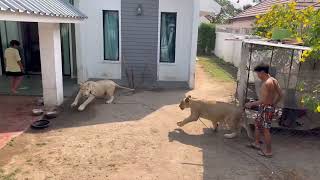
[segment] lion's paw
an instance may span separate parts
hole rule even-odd
[[[77,106],[77,104],[76,103],[72,103],[71,106],[71,108],[73,108]]]
[[[80,106],[78,109],[80,111],[82,111],[86,108],[84,106]]]
[[[179,122],[176,124],[180,127],[184,126],[183,125],[183,122],[181,122],[183,121]]]

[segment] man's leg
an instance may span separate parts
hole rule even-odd
[[[271,140],[271,136],[270,129],[268,128],[264,128],[264,137],[266,146],[266,150],[265,154],[268,155],[272,155]]]
[[[13,76],[11,80],[11,84],[10,87],[11,93],[16,94],[17,93],[16,88],[17,77]]]
[[[271,135],[270,131],[272,124],[272,120],[274,113],[274,108],[272,107],[267,107],[265,110],[263,125],[263,131],[266,147],[266,151],[263,153],[270,156],[272,156],[271,139]]]
[[[261,129],[257,123],[256,122],[255,129],[255,144],[256,146],[260,146],[260,139]]]
[[[16,77],[16,79],[14,87],[15,90],[19,87],[23,79],[23,76],[20,76]]]
[[[15,77],[11,77],[10,80],[10,90],[13,94],[14,92],[14,87],[15,81]]]

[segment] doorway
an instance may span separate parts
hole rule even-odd
[[[0,75],[4,73],[2,72],[5,72],[5,67],[3,66],[4,64],[4,58],[2,57],[3,53],[2,43],[0,43],[0,68],[1,66],[0,71]],[[2,42],[1,35],[0,36],[0,42]],[[1,32],[1,28],[0,30]]]
[[[16,40],[20,41],[21,45],[19,49],[19,53],[25,68],[25,73],[28,75],[41,75],[40,50],[39,46],[38,23],[28,22],[20,22],[0,21],[0,38],[1,42],[0,51],[1,60],[2,74],[6,73],[5,72],[4,52],[6,48],[8,48],[11,40]]]
[[[20,50],[21,57],[22,57],[25,68],[25,70],[26,74],[33,75],[40,75],[41,73],[40,51],[39,44],[38,25],[37,23],[25,22],[21,22],[20,25],[22,37],[22,46],[23,50]]]
[[[21,47],[19,51],[22,61],[25,67],[26,75],[41,75],[41,68],[39,39],[38,28],[38,23],[30,22],[14,22],[0,21],[0,55],[1,63],[0,65],[2,72],[0,75],[5,73],[5,66],[3,54],[6,48],[8,48],[11,40],[17,40],[21,42]],[[64,76],[71,76],[76,77],[75,73],[76,69],[73,65],[77,63],[74,62],[75,58],[75,45],[74,38],[73,26],[69,24],[60,24],[61,30],[62,69]]]
[[[26,75],[23,81],[20,89],[18,90],[20,95],[42,95],[41,61],[39,38],[38,23],[30,22],[22,22],[4,21],[0,21],[0,94],[9,94],[10,90],[9,84],[10,78],[5,75],[5,70],[4,53],[5,49],[9,47],[10,40],[17,40],[21,42],[21,47],[22,48],[18,49],[23,63],[25,68]],[[76,65],[75,52],[75,43],[74,26],[69,24],[60,24],[61,30],[61,45],[62,67],[62,72],[64,77],[65,95],[72,95],[74,88],[76,84],[76,67],[73,66]]]

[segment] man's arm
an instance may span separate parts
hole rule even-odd
[[[279,83],[274,80],[273,79],[273,83],[277,94],[277,97],[274,103],[276,105],[279,103],[283,96],[282,90],[281,89]]]
[[[18,49],[16,52],[16,57],[17,63],[19,66],[21,70],[21,72],[24,72],[24,68],[22,62],[21,63],[21,59]]]
[[[24,72],[24,68],[22,63],[20,62],[22,61],[19,61],[17,62],[21,70],[21,72]]]
[[[258,106],[262,104],[263,103],[259,100],[257,101],[246,103],[245,107],[246,106],[248,108],[250,108],[254,106]]]
[[[246,109],[247,108],[251,108],[255,106],[258,106],[264,103],[263,102],[260,98],[259,100],[253,102],[249,102],[245,104]]]
[[[250,102],[245,105],[245,107],[250,108],[252,108],[254,106],[258,106],[264,103],[265,102],[267,102],[266,97],[267,99],[267,93],[270,92],[270,91],[272,87],[271,88],[270,83],[266,82],[262,85],[261,90],[261,95],[258,101]]]

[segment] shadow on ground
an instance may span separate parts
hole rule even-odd
[[[160,109],[164,106],[175,104],[178,104],[188,91],[179,90],[170,91],[163,91],[159,92],[151,91],[143,91],[137,92],[133,94],[129,94],[126,92],[118,92],[113,104],[105,104],[105,99],[96,99],[93,103],[88,105],[86,109],[82,112],[80,112],[75,108],[71,108],[70,106],[73,101],[74,97],[70,98],[63,104],[62,108],[62,112],[59,117],[51,121],[51,125],[48,129],[41,131],[34,130],[30,129],[27,133],[34,133],[48,131],[58,129],[70,128],[74,127],[89,126],[101,124],[118,122],[135,121],[139,120]]]
[[[311,132],[297,132],[282,130],[273,131],[273,139],[274,157],[271,159],[266,159],[258,155],[256,151],[248,148],[245,146],[249,141],[242,132],[242,136],[235,139],[222,139],[223,130],[215,134],[209,129],[204,129],[204,134],[196,135],[187,134],[183,129],[177,129],[168,134],[170,141],[177,141],[184,144],[201,148],[203,155],[203,164],[197,164],[203,167],[203,180],[210,180],[214,179],[255,180],[317,180],[320,174],[316,169],[320,168],[319,162],[320,158],[319,154],[320,146],[318,139],[320,137],[319,133]],[[186,163],[184,164],[195,165],[191,163]]]

